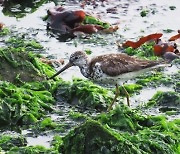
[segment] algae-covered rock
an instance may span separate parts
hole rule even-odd
[[[61,141],[59,144],[59,152],[65,154],[95,154],[93,153],[102,154],[100,153],[107,154],[121,154],[119,153],[128,154],[143,154],[147,153],[156,154],[173,154],[178,153],[179,149],[179,135],[178,135],[180,131],[179,127],[179,123],[176,119],[176,121],[169,122],[162,118],[158,119],[159,118],[152,118],[153,123],[154,125],[150,125],[147,127],[143,127],[139,131],[135,126],[136,132],[129,133],[123,130],[118,130],[112,125],[104,124],[98,123],[100,122],[90,120],[69,132],[69,134],[62,138],[63,144]],[[121,121],[119,116],[119,120],[117,117],[115,121]],[[128,125],[125,126],[129,127]]]
[[[129,108],[123,105],[122,106],[118,106],[113,110],[108,113],[103,113],[98,116],[97,115],[97,120],[101,122],[102,124],[107,125],[112,128],[120,131],[129,132],[135,132],[139,130],[139,129],[143,129],[145,127],[149,127],[153,125],[153,123],[151,119],[147,117],[142,115],[139,113],[129,109]]]
[[[25,138],[22,136],[12,136],[4,135],[0,135],[0,148],[4,150],[9,150],[13,147],[17,147],[26,146],[27,142]]]
[[[60,83],[57,89],[56,94],[56,99],[61,101],[64,100],[72,104],[78,105],[84,108],[91,108],[99,110],[105,110],[108,106],[108,104],[112,101],[113,97],[113,96],[112,92],[95,84],[94,85],[91,81],[79,79],[74,79],[72,84],[68,82],[64,82]]]
[[[122,153],[126,154],[133,153],[138,153],[137,149],[128,141],[119,135],[118,136],[115,132],[114,134],[99,123],[95,121],[87,121],[86,123],[76,128],[63,138],[63,145],[60,146],[59,151],[60,152],[64,154],[91,154],[95,153],[98,154],[102,153],[109,154],[113,153],[114,154]]]
[[[44,80],[46,75],[45,76],[44,68],[42,67],[46,67],[46,69],[49,69],[49,72],[53,70],[48,65],[46,66],[38,60],[38,59],[33,53],[19,50],[14,48],[0,48],[0,62],[1,60],[0,67],[0,80],[7,81],[14,83],[24,82],[35,81],[40,81]]]
[[[148,103],[149,105],[152,104],[156,104],[158,106],[162,106],[175,107],[180,108],[180,94],[176,92],[170,91],[166,92],[162,92],[160,91],[156,93],[153,97]]]
[[[25,34],[20,34],[17,36],[11,36],[11,35],[3,41],[6,47],[0,48],[0,62],[1,60],[0,67],[0,80],[4,81],[8,81],[13,83],[16,84],[20,84],[23,82],[40,81],[45,80],[47,76],[51,76],[56,72],[53,68],[46,64],[41,61],[41,56],[35,53],[35,52],[44,50],[42,45],[40,43],[33,39],[29,39],[25,38]]]
[[[9,152],[6,153],[8,154],[58,154],[58,152],[52,149],[49,149],[42,146],[29,146],[27,147],[15,147],[11,148]]]

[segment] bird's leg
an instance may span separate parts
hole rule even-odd
[[[127,100],[127,105],[130,106],[129,95],[129,94],[123,85],[122,86],[122,87],[126,96]]]
[[[109,112],[112,108],[112,107],[114,104],[118,96],[119,98],[120,94],[119,88],[117,83],[116,85],[116,89],[115,96],[113,100],[107,110]]]

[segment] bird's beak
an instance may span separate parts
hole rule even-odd
[[[48,79],[53,79],[58,75],[64,71],[72,66],[73,66],[73,64],[69,62],[70,63],[68,63],[55,74]]]

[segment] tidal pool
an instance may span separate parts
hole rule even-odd
[[[127,40],[138,40],[140,36],[144,36],[153,33],[163,33],[162,40],[167,41],[170,36],[177,34],[177,30],[180,29],[180,21],[178,16],[180,13],[180,1],[178,0],[131,0],[126,1],[118,0],[113,0],[105,2],[104,6],[100,5],[95,9],[90,5],[85,6],[84,10],[89,13],[98,16],[99,18],[112,24],[118,24],[119,28],[118,31],[112,34],[95,34],[86,36],[82,35],[77,37],[73,39],[68,39],[65,41],[60,40],[55,36],[53,36],[47,32],[46,27],[47,23],[41,19],[47,14],[47,10],[55,6],[54,2],[50,2],[39,7],[36,11],[21,18],[10,17],[3,14],[3,7],[0,7],[0,22],[2,22],[9,28],[17,34],[20,33],[27,33],[28,38],[34,38],[39,41],[44,48],[41,52],[42,55],[49,57],[54,57],[58,59],[63,58],[67,63],[71,53],[78,50],[91,50],[92,52],[91,57],[107,53],[118,53],[124,50],[118,49],[117,42],[122,43]],[[171,86],[164,86],[164,85],[157,88],[152,87],[144,88],[139,93],[131,97],[132,103],[132,108],[136,107],[142,103],[147,101],[158,91],[174,91],[174,88]],[[46,136],[42,136],[32,137],[27,137],[27,143],[29,146],[34,145],[42,145],[46,147],[50,147],[50,141],[54,138],[50,135]],[[60,75],[64,80],[71,81],[73,77],[84,78],[77,67],[73,67]],[[72,122],[68,118],[68,113],[62,116],[56,113],[51,115],[53,120],[58,121],[67,120],[67,124],[74,126],[77,124]],[[68,8],[77,9],[82,9],[79,5],[79,3],[74,3],[74,1],[66,1],[64,7]],[[169,75],[175,74],[180,70],[176,66],[165,68],[164,74]],[[107,13],[107,9],[112,7],[116,7],[117,11],[114,13]],[[155,109],[153,110],[148,110],[146,114],[158,114]],[[147,11],[147,16],[141,17],[141,11]],[[173,115],[172,119],[179,118],[179,115]],[[180,40],[176,41],[178,48],[180,47]],[[5,40],[0,40],[1,46],[3,46],[3,41]],[[168,30],[171,30],[171,32],[167,33]],[[71,110],[71,107],[68,108],[67,110]],[[56,69],[58,70],[61,68],[57,67]],[[170,8],[175,7],[173,10]]]

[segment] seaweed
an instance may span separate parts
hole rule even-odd
[[[39,49],[43,49],[43,46],[39,44],[36,40],[32,39],[34,40],[25,40],[24,35],[26,34],[22,34],[19,36],[13,36],[11,37],[7,40],[5,42],[7,45],[15,48],[19,48],[20,47],[25,48],[25,50],[31,50],[31,51]]]
[[[109,23],[105,22],[102,21],[97,18],[94,17],[89,15],[86,15],[84,21],[83,19],[83,24],[90,24],[99,25],[106,29],[109,28],[110,28],[111,25]]]
[[[130,132],[135,132],[140,129],[143,129],[144,127],[148,127],[153,125],[152,121],[145,116],[143,116],[139,113],[135,111],[130,110],[129,108],[123,105],[119,106],[118,106],[113,110],[108,113],[109,114],[104,113],[100,114],[96,119],[102,123],[103,125],[107,125],[107,126],[117,130],[125,132],[125,131]]]
[[[47,77],[45,76],[50,76],[56,71],[53,69],[48,65],[40,61],[40,59],[36,56],[38,55],[29,51],[28,50],[27,52],[25,47],[16,47],[18,48],[12,47],[9,47],[5,48],[0,48],[0,58],[1,62],[0,67],[0,79],[2,80],[9,81],[15,84],[21,84],[21,82],[34,81],[41,81],[45,79]]]
[[[52,105],[55,101],[51,93],[44,88],[43,90],[39,89],[36,87],[38,89],[32,89],[26,85],[25,84],[25,89],[22,85],[22,87],[18,87],[8,82],[1,82],[0,85],[0,93],[1,91],[0,98],[0,108],[1,108],[0,112],[1,126],[6,125],[16,125],[29,124],[34,123],[39,119],[48,111],[52,111]],[[30,84],[29,82],[28,85]]]
[[[175,107],[180,108],[180,97],[179,93],[171,91],[165,92],[158,91],[151,99],[147,104],[147,106],[151,106],[153,103],[153,105],[162,106]]]
[[[0,37],[2,37],[7,35],[11,32],[10,31],[7,27],[2,27],[4,28],[0,29]]]
[[[14,147],[20,147],[25,146],[27,145],[27,141],[26,140],[23,136],[19,136],[5,135],[0,135],[0,148],[3,150],[7,150],[5,151],[9,150]]]
[[[136,80],[136,84],[142,85],[143,86],[147,86],[151,84],[151,86],[155,86],[156,87],[160,85],[169,85],[173,83],[172,78],[169,78],[171,77],[165,75],[161,72],[161,68],[157,68],[156,70],[152,71],[150,71],[144,74],[137,77]]]
[[[4,1],[3,6],[3,10],[1,11],[5,14],[4,15],[12,17],[21,18],[25,16],[26,16],[26,14],[35,12],[39,7],[45,3],[46,3],[50,0],[39,0],[41,1],[34,0],[30,1],[26,0],[24,1],[10,0],[6,0],[8,1]]]
[[[154,116],[143,116],[139,113],[135,113],[131,110],[127,108],[118,108],[114,111],[109,112],[111,113],[100,115],[99,121],[89,120],[83,124],[75,128],[68,133],[62,140],[59,145],[59,153],[81,153],[107,153],[111,154],[122,153],[126,154],[131,153],[150,153],[157,154],[155,153],[164,154],[171,154],[178,153],[179,147],[179,121],[177,120],[169,122],[163,117]],[[139,126],[136,124],[139,123]]]
[[[81,107],[102,110],[106,109],[108,104],[112,101],[113,97],[113,95],[111,91],[107,90],[107,89],[92,83],[91,81],[74,78],[72,84],[69,82],[61,82],[59,85],[57,89],[56,96],[57,100],[61,100],[60,101],[64,100],[72,104],[80,105]]]
[[[54,151],[56,150],[50,148],[46,148],[42,146],[30,146],[26,147],[15,147],[11,148],[9,152],[6,153],[9,154],[36,154],[40,153],[51,154],[58,154],[58,151]]]
[[[63,138],[63,143],[59,148],[59,152],[66,154],[71,153],[77,154],[77,153],[81,154],[86,153],[119,153],[121,152],[125,154],[128,153],[136,153],[138,152],[131,143],[127,141],[118,134],[114,132],[110,131],[98,122],[96,121],[89,120],[87,122],[71,131],[68,135]],[[113,135],[116,134],[117,136]]]
[[[131,55],[139,57],[143,59],[156,60],[160,59],[156,56],[155,57],[154,51],[154,47],[155,43],[153,42],[149,42],[151,43],[146,43],[141,45],[139,48],[135,49],[134,49],[131,47],[125,48],[124,52],[127,53],[127,54],[133,56]]]
[[[53,120],[49,117],[48,117],[44,119],[40,122],[40,126],[41,130],[50,129],[54,129],[56,127],[56,123],[52,121]]]

